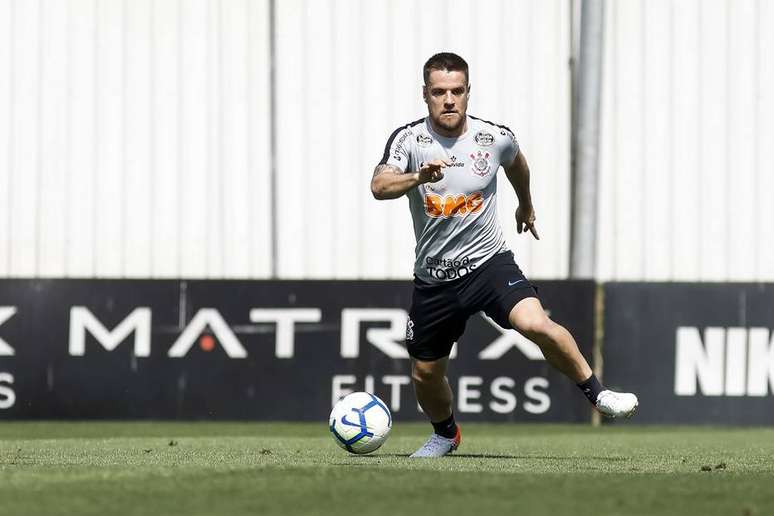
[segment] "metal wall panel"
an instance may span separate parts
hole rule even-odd
[[[15,244],[7,251],[9,266],[25,274],[34,271],[36,240],[36,215],[38,200],[38,136],[40,124],[37,90],[26,86],[38,81],[38,70],[36,63],[39,53],[39,6],[34,2],[22,2],[10,7],[10,20],[12,27],[10,47],[12,55],[10,56],[15,72],[10,78],[10,116],[4,119],[10,124],[8,143],[8,166],[12,173],[9,178],[8,189],[8,203],[3,207],[7,210],[9,238]]]
[[[774,146],[774,69],[770,56],[774,49],[774,39],[769,28],[774,26],[774,5],[767,1],[688,0],[631,0],[607,3],[603,107],[600,210],[597,275],[600,279],[721,281],[726,280],[774,280],[774,234],[771,230],[774,159],[766,150]]]
[[[422,64],[434,52],[449,50],[460,54],[470,63],[472,91],[469,112],[480,117],[507,125],[514,130],[533,169],[533,190],[542,240],[537,243],[516,235],[513,213],[516,206],[513,191],[501,174],[499,204],[504,231],[526,273],[538,277],[565,277],[567,273],[569,202],[569,4],[565,1],[432,1],[394,0],[321,2],[314,0],[285,0],[277,2],[278,174],[282,202],[279,207],[279,276],[295,278],[409,277],[412,271],[414,239],[406,200],[374,201],[369,190],[371,175],[390,133],[398,126],[427,114],[421,98]]]
[[[269,51],[269,0],[7,0],[0,7],[0,193],[0,274],[8,276],[148,277],[268,277],[271,271]],[[278,227],[278,275],[292,278],[409,277],[413,255],[413,238],[406,201],[377,202],[367,193],[371,172],[389,133],[399,124],[423,116],[420,66],[431,53],[445,49],[458,52],[471,62],[473,92],[470,113],[509,125],[515,131],[532,166],[540,243],[515,235],[512,214],[516,199],[502,176],[499,208],[506,235],[526,273],[534,277],[566,277],[569,234],[569,1],[491,1],[285,0],[276,2]],[[608,3],[604,83],[598,278],[603,279],[662,280],[774,280],[773,190],[774,98],[774,66],[768,57],[774,49],[774,5],[766,1],[630,0]]]
[[[35,277],[264,277],[270,274],[269,159],[269,0],[7,0],[0,3],[0,139],[0,275]]]
[[[7,39],[0,49],[0,275],[36,277],[267,277],[271,273],[269,0],[11,0],[0,3],[0,26]],[[469,59],[474,87],[470,112],[513,127],[533,168],[533,187],[543,241],[536,243],[515,235],[512,213],[516,203],[509,185],[501,177],[500,210],[507,235],[527,273],[541,277],[566,277],[569,153],[568,2],[434,1],[285,0],[276,2],[278,227],[278,270],[280,277],[407,277],[411,274],[414,241],[406,201],[375,202],[367,186],[388,135],[396,126],[426,113],[420,95],[422,62],[435,51],[450,49]]]

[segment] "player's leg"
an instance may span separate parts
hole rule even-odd
[[[448,364],[448,357],[444,357],[437,360],[430,361],[411,359],[411,376],[417,400],[422,409],[432,422],[439,422],[448,419],[452,414],[452,408],[453,394],[446,375]]]
[[[462,440],[459,428],[455,421],[452,408],[453,394],[446,375],[448,364],[448,356],[435,360],[431,361],[412,359],[412,379],[417,399],[424,412],[430,419],[433,429],[433,435],[410,457],[421,458],[440,457],[448,454],[456,450]]]
[[[549,363],[562,372],[577,384],[589,401],[603,414],[612,417],[628,417],[633,414],[638,402],[635,395],[628,393],[617,393],[604,388],[593,373],[588,363],[581,353],[573,337],[565,328],[551,320],[545,312],[538,298],[537,291],[524,276],[514,260],[512,253],[500,253],[487,262],[486,266],[481,268],[473,294],[477,306],[481,306],[488,315],[504,328],[514,328],[538,345]]]
[[[539,300],[535,297],[528,297],[519,301],[512,309],[509,315],[509,321],[512,327],[516,329],[540,347],[547,361],[576,383],[581,383],[592,375],[592,370],[588,363],[581,353],[574,338],[565,328],[551,320],[545,312]]]
[[[604,388],[593,373],[588,363],[581,353],[574,338],[565,328],[551,320],[545,312],[539,300],[535,297],[527,297],[517,302],[510,312],[508,318],[511,326],[538,345],[549,363],[562,372],[578,385],[593,405],[604,415],[611,417],[630,417],[636,410],[638,403],[637,397],[630,393],[620,393]]]
[[[448,358],[452,345],[464,331],[466,318],[461,311],[454,288],[446,285],[427,286],[415,282],[415,286],[409,318],[406,339],[407,349],[411,358],[411,376],[417,400],[433,426],[433,433],[428,441],[414,453],[411,457],[439,457],[452,452],[459,444],[461,440],[459,430],[455,422],[452,406],[453,395],[446,376],[448,365]]]

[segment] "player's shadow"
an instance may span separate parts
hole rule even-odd
[[[455,453],[448,456],[451,458],[477,458],[500,459],[515,459],[528,458],[526,457],[511,455],[487,454],[459,454]],[[406,458],[410,457],[410,454],[379,454],[381,455],[363,456],[365,458],[375,459],[380,457],[401,458]]]
[[[588,456],[548,456],[526,455],[508,455],[486,454],[455,454],[450,455],[450,457],[471,458],[485,458],[508,459],[537,460],[544,460],[555,461],[559,460],[568,461],[575,461],[582,459],[608,461],[627,461],[630,459],[626,457],[610,457]]]
[[[467,454],[453,453],[447,458],[482,459],[509,459],[532,460],[563,461],[576,461],[580,459],[594,460],[615,462],[622,461],[629,461],[628,457],[611,457],[589,456],[567,456],[523,455],[489,454]],[[368,460],[377,459],[381,457],[400,458],[408,458],[411,454],[381,454],[377,455],[364,455],[359,457]]]

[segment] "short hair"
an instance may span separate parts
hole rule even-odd
[[[469,84],[469,71],[467,62],[463,58],[456,54],[449,52],[442,52],[434,55],[428,59],[423,68],[423,74],[425,85],[427,85],[431,70],[462,71],[465,75],[466,84]]]

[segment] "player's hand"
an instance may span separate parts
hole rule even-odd
[[[440,181],[444,176],[442,169],[445,168],[451,164],[449,160],[432,160],[421,164],[419,171],[419,181],[422,183],[427,183],[429,182],[434,183]]]
[[[533,206],[531,205],[520,205],[516,210],[515,215],[517,226],[517,232],[520,234],[529,230],[537,241],[540,239],[534,224],[536,219]]]

